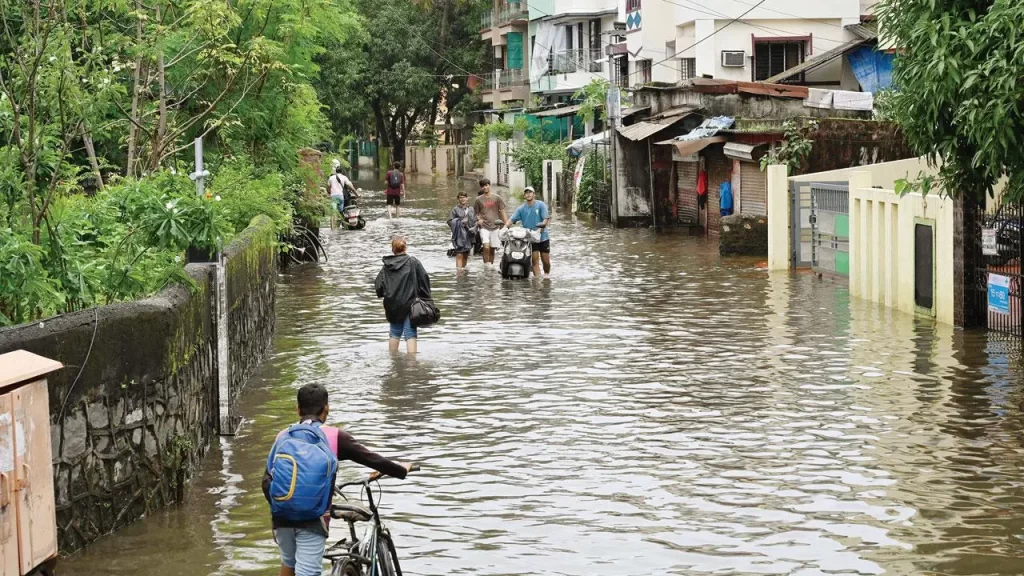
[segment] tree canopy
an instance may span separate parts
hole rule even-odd
[[[916,152],[942,161],[939,175],[946,193],[982,200],[1001,176],[1008,176],[1007,198],[1020,200],[1024,194],[1024,91],[1021,85],[1024,72],[1024,3],[1017,0],[882,0],[877,9],[884,40],[898,48],[894,71],[895,92],[891,97],[892,112]]]

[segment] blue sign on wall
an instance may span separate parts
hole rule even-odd
[[[1009,289],[1010,277],[993,274],[989,274],[988,281],[988,308],[990,312],[1010,315]]]

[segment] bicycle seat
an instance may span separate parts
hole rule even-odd
[[[359,505],[344,503],[331,505],[331,518],[344,520],[350,523],[369,521],[372,517],[372,513],[367,509]]]

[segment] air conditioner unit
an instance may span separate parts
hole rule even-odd
[[[745,51],[729,51],[723,50],[721,53],[722,67],[745,67],[746,59]]]

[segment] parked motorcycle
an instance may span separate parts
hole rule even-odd
[[[995,228],[998,251],[997,255],[989,256],[989,263],[998,266],[1004,265],[1016,258],[1020,258],[1022,248],[1021,244],[1024,237],[1024,219],[1019,215],[1014,215],[1008,210],[1004,210],[1007,205],[1002,205],[997,211],[988,226]]]
[[[528,279],[533,268],[532,257],[532,244],[540,242],[541,232],[529,230],[519,227],[514,228],[504,228],[498,233],[502,243],[502,256],[499,267],[503,278],[510,279]]]

